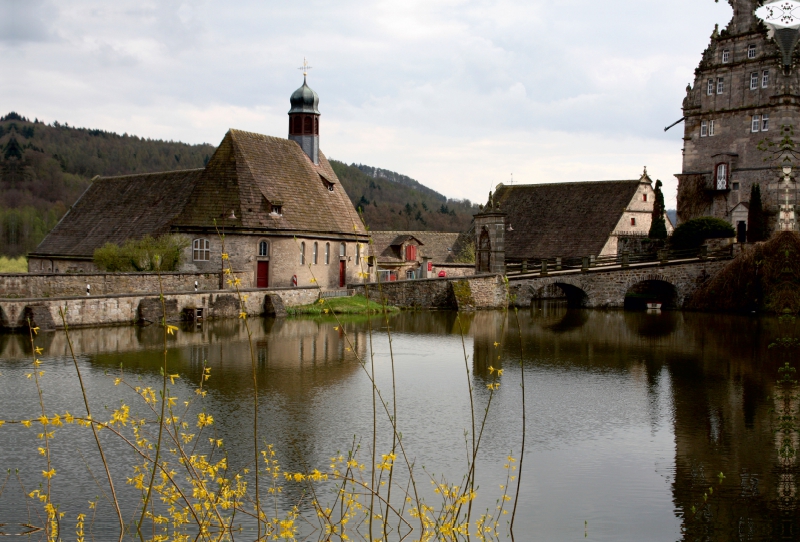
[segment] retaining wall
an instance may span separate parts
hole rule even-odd
[[[26,299],[0,299],[0,328],[14,329],[27,326],[26,316],[34,318],[34,323],[44,329],[63,328],[63,324],[59,311],[66,307],[66,323],[71,327],[131,324],[137,322],[142,314],[161,314],[159,296],[152,294],[121,294],[117,295]],[[239,303],[235,292],[228,290],[209,292],[173,292],[164,294],[168,318],[176,320],[185,309],[203,308],[205,319],[237,317],[239,313]],[[318,289],[314,287],[297,288],[255,289],[242,290],[246,296],[245,309],[249,316],[261,316],[264,312],[265,297],[271,294],[279,296],[285,306],[295,306],[313,303],[318,297]]]
[[[357,293],[364,296],[368,292],[370,299],[380,302],[383,297],[386,304],[404,308],[473,310],[502,308],[506,302],[506,292],[502,277],[494,274],[484,274],[467,277],[422,279],[392,282],[347,285]]]
[[[158,273],[103,273],[57,274],[46,274],[0,274],[0,298],[22,298],[65,297],[85,295],[87,283],[91,286],[92,296],[138,293],[144,294],[160,291]],[[198,281],[198,291],[215,291],[219,289],[219,273],[186,273],[173,272],[160,274],[164,292],[194,292],[194,282]],[[244,288],[252,288],[252,273],[234,272]]]

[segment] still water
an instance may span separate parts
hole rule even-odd
[[[425,472],[458,484],[467,464],[463,433],[471,424],[468,384],[474,386],[476,411],[481,415],[489,398],[490,366],[505,369],[487,418],[477,470],[480,508],[493,507],[505,477],[506,456],[519,456],[521,437],[521,379],[524,375],[527,398],[527,441],[516,529],[517,540],[567,541],[800,540],[796,496],[797,463],[778,460],[772,396],[784,354],[767,346],[777,338],[797,332],[772,318],[666,312],[657,314],[573,310],[551,305],[518,313],[486,312],[468,315],[445,312],[403,312],[390,318],[399,426],[408,452]],[[360,441],[363,459],[369,457],[373,424],[371,384],[356,355],[369,359],[371,330],[377,384],[389,402],[392,396],[390,344],[383,319],[350,318],[342,327],[332,319],[251,320],[260,397],[260,432],[288,470],[326,469],[330,457]],[[216,419],[216,437],[225,440],[232,468],[247,464],[252,455],[252,374],[247,336],[241,322],[230,320],[184,329],[169,337],[169,371],[180,374],[173,393],[189,396],[201,380],[204,361],[212,369],[203,408]],[[136,385],[159,387],[163,347],[159,328],[120,327],[74,330],[71,335],[96,416],[107,419],[125,393],[112,382],[121,369]],[[63,429],[53,441],[53,499],[69,519],[87,510],[87,502],[101,496],[92,530],[96,540],[106,539],[115,529],[115,519],[102,499],[103,475],[89,430]],[[22,496],[40,482],[43,467],[34,430],[7,424],[0,428],[0,468],[13,474],[0,492],[0,524],[41,523]],[[30,419],[40,415],[35,387],[29,378],[31,349],[24,335],[0,335],[0,420]],[[83,412],[78,382],[63,332],[41,334],[44,403],[47,412]],[[137,493],[124,483],[131,467],[123,467],[125,452],[106,436],[123,504],[136,503]],[[380,416],[378,453],[388,453],[391,436]],[[715,489],[702,508],[710,486]]]

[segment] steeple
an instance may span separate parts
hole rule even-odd
[[[320,113],[318,109],[319,97],[307,84],[307,70],[311,68],[304,59],[303,71],[304,79],[303,85],[292,94],[290,100],[291,108],[289,112],[289,139],[298,143],[314,164],[319,165],[319,119]]]

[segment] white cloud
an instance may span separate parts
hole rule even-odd
[[[297,69],[305,55],[314,67],[308,81],[321,96],[323,150],[330,156],[401,171],[452,197],[482,200],[490,185],[507,180],[512,170],[519,182],[635,178],[644,164],[670,188],[681,163],[681,127],[664,134],[663,127],[678,119],[685,88],[716,23],[727,24],[731,8],[706,0],[673,0],[668,3],[644,3],[627,0],[548,2],[537,0],[410,0],[405,2],[349,0],[291,3],[278,0],[246,0],[224,4],[203,0],[72,0],[68,3],[39,0],[0,0],[0,71],[15,76],[0,79],[0,107],[30,116],[152,137],[218,143],[229,126],[284,136],[289,95],[301,82]],[[18,16],[11,31],[6,14]],[[674,204],[674,192],[667,193],[668,204]]]

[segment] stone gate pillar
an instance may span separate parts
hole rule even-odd
[[[476,273],[492,273],[505,274],[505,248],[506,214],[487,206],[486,210],[474,216],[475,229],[476,265]]]

